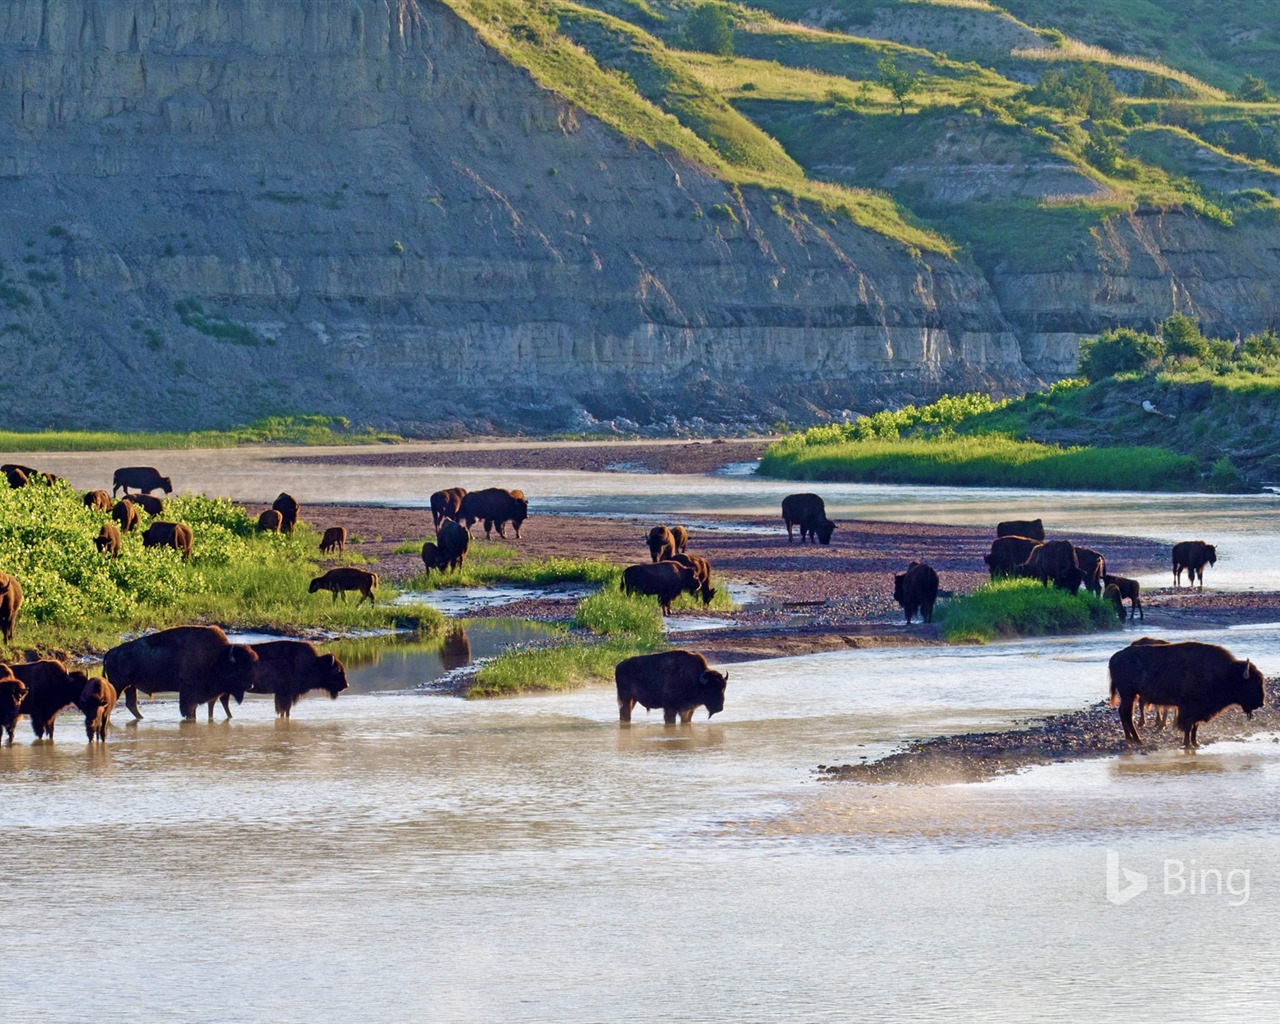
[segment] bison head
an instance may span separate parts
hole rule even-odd
[[[725,693],[729,674],[709,669],[701,674],[699,682],[702,689],[704,698],[702,702],[708,710],[708,719],[724,709]]]
[[[894,575],[894,588],[893,597],[895,601],[901,605],[905,603],[906,599],[905,590],[905,585],[906,573]]]
[[[252,688],[254,681],[258,655],[249,645],[228,645],[224,658],[224,678],[221,684],[227,687],[226,692],[235,698],[238,703],[242,703],[245,692]]]
[[[834,523],[828,519],[824,519],[818,526],[816,531],[819,541],[824,545],[829,544],[834,530],[836,527]]]
[[[323,588],[324,578],[323,576],[312,579],[309,586],[309,593],[315,593]]]
[[[4,666],[4,674],[0,679],[0,726],[9,728],[16,722],[20,706],[27,695],[27,687],[22,681],[18,679]]]
[[[1216,545],[1205,545],[1205,554],[1209,565],[1216,565]]]
[[[704,606],[710,605],[717,592],[716,588],[711,587],[705,583],[702,586],[701,594]]]
[[[327,691],[332,699],[336,700],[338,694],[348,688],[348,683],[343,664],[337,657],[331,654],[327,654],[318,659],[318,677],[322,680],[321,687]]]
[[[1247,718],[1251,718],[1254,711],[1262,707],[1265,701],[1265,679],[1260,670],[1250,661],[1246,661],[1243,671],[1242,683],[1239,693],[1239,703]]]
[[[158,483],[167,495],[173,492],[172,482],[170,477],[161,477]]]

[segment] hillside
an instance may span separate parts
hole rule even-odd
[[[602,420],[770,425],[974,389],[1011,394],[1074,371],[1078,338],[1121,324],[1146,328],[1183,309],[1219,336],[1264,329],[1278,317],[1272,284],[1280,274],[1280,104],[1231,97],[1266,62],[1272,25],[1221,52],[1194,47],[1188,16],[1157,47],[1140,1],[1084,0],[1055,9],[1049,26],[1018,5],[954,0],[769,0],[756,6],[631,0],[358,0],[342,5],[239,0],[14,0],[0,15],[0,342],[7,362],[0,403],[8,427],[204,428],[290,411],[335,415],[407,433],[584,428]],[[699,51],[707,16],[728,30],[730,56]],[[1118,8],[1132,27],[1113,40],[1094,28]],[[896,99],[886,70],[914,77]]]

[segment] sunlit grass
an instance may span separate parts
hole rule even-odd
[[[996,580],[980,587],[971,594],[949,599],[941,603],[935,613],[943,638],[950,643],[986,643],[996,639],[1026,636],[1076,634],[1121,629],[1121,624],[1112,605],[1085,591],[1074,595],[1050,585],[1046,587],[1033,579]]]

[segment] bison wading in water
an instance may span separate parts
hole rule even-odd
[[[486,539],[490,539],[492,529],[496,526],[499,536],[505,539],[505,524],[510,522],[514,528],[516,538],[520,538],[520,528],[528,516],[528,502],[521,490],[508,491],[500,488],[488,488],[479,491],[469,492],[462,498],[459,513],[459,520],[469,532],[476,521],[483,521]]]
[[[90,678],[76,701],[76,705],[84,716],[86,732],[89,742],[96,740],[106,743],[111,714],[117,701],[116,690],[109,681],[103,678]]]
[[[1188,572],[1189,585],[1194,587],[1198,574],[1201,590],[1203,590],[1203,571],[1206,564],[1211,565],[1216,564],[1216,547],[1199,540],[1181,542],[1174,545],[1172,551],[1172,567],[1175,587],[1180,586],[1181,573],[1185,568]]]
[[[126,467],[115,470],[111,495],[113,499],[122,487],[127,497],[130,488],[140,493],[149,493],[159,488],[167,494],[171,494],[173,490],[171,479],[162,475],[153,467]]]
[[[315,690],[325,691],[334,700],[349,686],[342,662],[332,654],[320,654],[309,641],[281,640],[249,645],[258,657],[249,693],[274,695],[277,717],[289,718],[293,709],[305,693]],[[221,701],[227,717],[231,717],[228,696],[223,694]],[[212,701],[209,710],[212,717],[213,707]]]
[[[782,514],[788,534],[789,543],[793,542],[793,527],[799,526],[801,543],[805,543],[806,537],[825,545],[829,544],[836,525],[826,517],[824,500],[817,495],[810,493],[788,495],[782,502]]]
[[[997,538],[1012,536],[1029,538],[1043,543],[1045,536],[1042,520],[1038,518],[1033,520],[1017,521],[1006,521],[998,523],[996,531]]]
[[[921,614],[923,622],[930,623],[938,592],[939,580],[936,571],[926,563],[912,561],[905,572],[894,576],[894,599],[904,610],[908,625],[918,610]]]
[[[56,718],[62,710],[77,703],[90,679],[80,671],[69,672],[61,662],[49,658],[40,661],[11,666],[14,675],[27,686],[27,695],[18,714],[29,716],[35,737],[53,739]]]
[[[657,563],[632,565],[624,569],[621,586],[624,593],[658,597],[663,616],[670,614],[670,605],[682,593],[696,594],[703,588],[696,572],[689,567],[673,561],[663,561]]]
[[[647,709],[662,708],[665,724],[675,724],[678,715],[683,723],[690,723],[697,706],[706,706],[709,718],[723,709],[728,674],[710,669],[702,655],[682,650],[675,650],[627,658],[615,667],[615,678],[620,722],[629,723],[634,706],[638,703]]]
[[[228,694],[242,703],[244,693],[253,685],[257,654],[248,646],[231,644],[221,629],[215,626],[182,626],[163,630],[121,644],[106,653],[103,664],[105,675],[125,701],[135,720],[143,717],[137,707],[137,693],[177,692],[183,719],[194,720],[197,707]]]
[[[1265,703],[1264,678],[1260,670],[1249,661],[1241,661],[1219,646],[1192,641],[1168,643],[1142,638],[1112,656],[1109,663],[1112,705],[1117,707],[1126,739],[1141,744],[1142,740],[1133,723],[1134,703],[1139,699],[1145,704],[1177,708],[1177,727],[1183,730],[1185,749],[1198,746],[1198,727],[1234,704],[1239,705],[1248,717]]]
[[[27,694],[26,685],[14,676],[8,666],[0,664],[0,732],[6,733],[9,745],[13,742],[14,732],[21,706]]]

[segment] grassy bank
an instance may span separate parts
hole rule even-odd
[[[477,542],[470,547],[464,565],[460,570],[444,572],[423,572],[406,582],[405,590],[423,592],[454,587],[488,586],[497,584],[535,586],[547,586],[558,583],[616,583],[619,573],[615,566],[599,559],[583,558],[528,558],[511,545],[501,543]],[[423,542],[409,541],[397,546],[394,553],[420,555]]]
[[[354,429],[344,418],[321,416],[266,417],[244,426],[218,430],[171,432],[77,431],[0,431],[0,452],[99,451],[137,449],[191,449],[226,448],[256,444],[311,445],[319,446],[353,444],[389,443],[403,440],[396,435],[378,432],[370,428]]]
[[[1075,596],[1054,587],[1045,587],[1033,579],[996,580],[967,595],[956,597],[939,606],[937,614],[943,639],[950,643],[984,643],[1003,638],[1086,633],[1120,629],[1121,625],[1113,606],[1083,591]]]
[[[92,543],[107,515],[84,507],[80,493],[61,483],[52,487],[30,486],[13,491],[0,485],[0,569],[17,577],[25,594],[14,645],[21,650],[99,652],[117,643],[123,634],[199,621],[234,628],[295,633],[318,630],[340,632],[401,627],[435,630],[444,618],[430,608],[388,606],[389,587],[379,591],[380,604],[356,607],[355,598],[334,602],[328,593],[309,594],[308,583],[318,572],[318,537],[303,525],[292,537],[258,533],[255,521],[228,500],[184,495],[166,501],[164,519],[191,525],[194,537],[194,556],[187,562],[172,548],[143,549],[140,530],[124,536],[120,559],[101,556]]]

